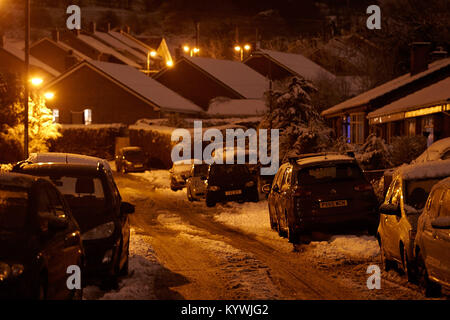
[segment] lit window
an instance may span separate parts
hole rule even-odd
[[[351,119],[350,122],[350,133],[351,143],[359,144],[363,144],[365,139],[365,133],[364,135],[365,127],[365,113],[357,113],[349,115]]]
[[[415,136],[416,134],[416,119],[407,119],[406,124],[406,128],[407,132],[406,132],[408,136]]]
[[[350,137],[351,137],[350,132],[350,116],[344,116],[342,120],[343,120],[342,125],[342,132],[346,142],[349,143],[351,142]]]
[[[52,112],[53,119],[53,123],[59,123],[59,110],[57,109],[53,109]]]
[[[84,123],[85,125],[89,125],[92,124],[92,110],[90,109],[85,109],[84,112]]]

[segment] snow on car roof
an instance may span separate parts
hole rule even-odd
[[[186,57],[186,59],[208,73],[246,98],[261,99],[269,88],[269,81],[263,76],[243,63],[235,61],[200,57]]]
[[[328,161],[355,161],[355,158],[353,158],[349,156],[338,154],[329,154],[327,155],[321,155],[304,158],[299,159],[295,162],[300,165],[307,165]]]
[[[448,160],[441,160],[418,163],[408,165],[404,165],[398,168],[396,174],[401,176],[405,180],[425,179],[429,178],[450,177],[450,159]]]
[[[27,160],[33,163],[47,163],[51,162],[55,163],[78,164],[82,164],[97,165],[99,162],[102,163],[107,170],[111,171],[109,163],[104,159],[99,158],[90,156],[76,154],[66,153],[32,153]]]
[[[450,150],[450,136],[449,138],[445,138],[437,141],[430,145],[418,158],[413,161],[413,163],[419,163],[428,161],[432,161],[441,159],[441,157],[445,152]]]

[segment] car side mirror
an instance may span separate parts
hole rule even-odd
[[[380,207],[379,209],[380,213],[387,215],[391,215],[398,216],[400,215],[400,209],[398,205],[383,203]]]
[[[66,217],[52,217],[48,219],[48,228],[50,232],[55,232],[63,230],[69,227],[69,223]]]
[[[439,217],[432,221],[431,222],[431,226],[436,229],[450,229],[450,217]]]
[[[121,204],[120,211],[121,215],[132,214],[135,212],[135,206],[127,202],[122,202]]]
[[[272,189],[274,192],[279,192],[280,190],[277,184],[275,184]]]
[[[269,194],[271,190],[271,185],[269,184],[265,184],[262,188],[262,192],[266,194]]]

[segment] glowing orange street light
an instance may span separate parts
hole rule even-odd
[[[156,51],[152,50],[153,51],[149,51],[147,55],[147,73],[149,76],[150,72],[150,57],[156,57],[157,53]]]
[[[184,52],[188,53],[190,51],[190,47],[186,45],[183,47]]]
[[[41,85],[42,85],[43,81],[43,79],[41,78],[36,78],[38,77],[30,79],[31,84],[35,87],[37,87]]]
[[[166,65],[169,67],[173,67],[174,64],[173,61],[170,60],[166,62]]]
[[[245,46],[243,47],[239,45],[236,45],[234,48],[235,51],[240,53],[240,57],[241,61],[243,61],[244,55],[244,49],[245,51],[249,51],[251,50],[251,46],[249,44],[245,44],[247,45],[243,45]]]
[[[48,100],[52,100],[54,97],[55,96],[53,92],[46,92],[44,95],[45,99]]]

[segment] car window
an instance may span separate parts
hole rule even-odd
[[[276,176],[273,181],[273,185],[272,186],[278,185],[277,186],[279,187],[281,183],[281,181],[284,176],[284,174],[286,167],[281,167],[283,168],[280,168]]]
[[[16,188],[0,187],[0,229],[4,230],[19,229],[23,228],[25,226],[27,214],[28,206],[28,192],[24,189]]]
[[[401,184],[400,179],[397,179],[393,185],[391,197],[387,200],[389,204],[398,205],[400,204],[401,194]]]
[[[49,197],[50,205],[54,214],[58,217],[61,218],[67,218],[66,216],[65,207],[63,202],[58,193],[52,188],[47,188],[48,195]]]
[[[281,186],[282,187],[286,186],[284,185],[289,185],[291,181],[291,174],[292,170],[289,166],[285,171],[282,179]]]
[[[441,217],[450,217],[450,190],[446,190],[444,193],[440,202],[440,207],[438,212],[438,216]]]
[[[444,189],[436,189],[433,193],[431,199],[429,214],[431,218],[436,218],[438,215],[440,204],[443,194]]]
[[[48,192],[47,193],[47,188],[43,187],[41,187],[37,192],[37,216],[39,227],[42,232],[47,232],[48,230],[48,220],[51,218],[55,216],[51,203]]]
[[[341,164],[305,168],[299,171],[298,177],[298,181],[302,184],[307,184],[322,183],[331,181],[342,180],[349,180],[364,179],[360,168],[356,164],[352,163],[345,163]]]

